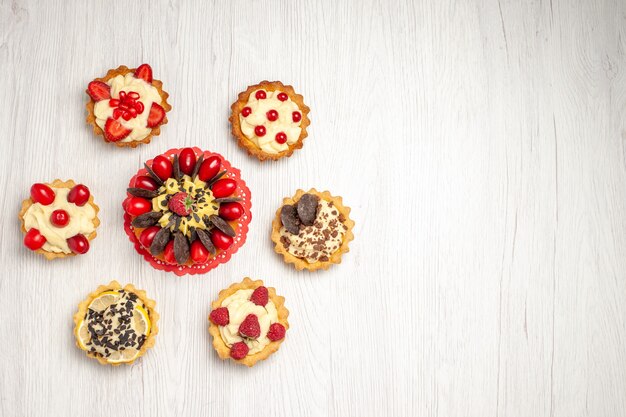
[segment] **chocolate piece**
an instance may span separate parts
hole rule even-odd
[[[211,215],[209,219],[212,224],[221,231],[227,235],[231,237],[235,237],[236,233],[234,229],[230,226],[230,224],[220,217],[216,215]]]
[[[201,229],[197,229],[197,235],[200,241],[211,254],[214,255],[216,254],[216,249],[211,240],[210,237],[209,233],[205,230]]]
[[[297,214],[297,209],[292,205],[284,205],[281,210],[280,218],[283,225],[290,233],[295,234],[299,234],[300,224],[300,220]]]
[[[144,165],[144,166],[148,173],[150,177],[156,181],[158,185],[162,186],[164,183],[154,172],[145,162]]]
[[[149,199],[151,199],[158,196],[160,194],[156,191],[143,189],[141,188],[127,188],[127,192],[132,195],[138,197]]]
[[[166,246],[170,239],[171,233],[168,228],[163,228],[157,232],[150,247],[150,253],[154,256],[161,254]]]
[[[209,188],[227,172],[225,169],[217,174],[211,179],[206,183],[206,188]]]
[[[311,194],[304,194],[296,204],[297,208],[297,213],[300,220],[304,225],[309,226],[313,224],[317,216],[317,212],[319,200],[319,197]]]
[[[194,169],[191,176],[193,182],[194,181],[195,181],[197,175],[202,164],[204,159],[204,155],[200,155],[200,157],[198,158],[194,167]]]
[[[181,175],[179,159],[178,155],[174,155],[173,162],[173,172],[174,178],[179,182],[182,176]]]
[[[219,203],[223,203],[238,202],[243,200],[242,198],[236,197],[226,197],[222,198],[218,198],[213,200],[212,202]]]
[[[145,228],[153,225],[157,223],[159,219],[164,215],[160,212],[149,212],[140,215],[133,219],[132,224],[134,227],[141,228]]]
[[[186,263],[189,257],[190,252],[189,249],[189,244],[185,236],[182,233],[178,232],[174,234],[174,255],[176,260],[178,264],[182,265]]]

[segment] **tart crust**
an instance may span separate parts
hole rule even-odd
[[[23,200],[21,208],[18,217],[21,223],[21,230],[25,235],[27,232],[25,225],[24,216],[27,210],[35,203],[31,198]],[[46,251],[41,248],[34,251],[33,252],[43,255],[46,259],[51,260],[58,258],[63,258],[69,256],[76,256],[76,254],[72,252],[67,254],[62,252],[59,253]],[[65,188],[72,189],[76,184],[73,180],[63,181],[59,179],[55,179],[52,183],[44,183],[48,186],[58,188]],[[100,221],[98,217],[99,207],[94,202],[93,195],[90,195],[88,202],[95,210],[95,216],[92,221],[96,229],[100,225]],[[98,234],[95,229],[94,231],[87,236],[86,236],[90,243]]]
[[[153,79],[152,84],[158,91],[162,101],[161,105],[166,113],[163,120],[157,127],[153,128],[149,134],[141,140],[126,142],[119,141],[113,143],[119,147],[129,147],[134,148],[142,144],[146,144],[150,143],[152,137],[160,135],[161,126],[168,123],[167,114],[172,108],[167,101],[169,94],[163,90],[161,80]],[[95,103],[86,90],[89,100],[86,105],[87,113],[86,122],[92,126],[94,134],[102,137],[105,142],[109,143],[102,129],[97,125],[94,110]],[[129,73],[134,73],[136,68],[131,69],[122,65],[115,69],[110,69],[104,77],[94,79],[93,81],[99,81],[106,82],[118,75],[124,76]]]
[[[248,153],[261,161],[270,160],[277,160],[284,157],[290,157],[296,149],[302,148],[304,139],[308,136],[307,128],[310,124],[310,120],[308,116],[310,108],[304,104],[303,96],[296,93],[292,86],[283,84],[279,81],[270,82],[266,80],[254,85],[250,86],[243,92],[238,95],[238,100],[231,105],[231,115],[229,119],[233,136],[237,139],[238,145]],[[274,91],[279,90],[286,93],[299,108],[302,114],[301,125],[301,134],[297,141],[289,145],[287,150],[275,154],[264,152],[245,136],[241,130],[239,115],[241,111],[246,105],[249,99],[250,94],[257,89],[263,89],[267,91]]]
[[[240,360],[236,360],[230,357],[230,349],[222,339],[220,334],[219,327],[209,320],[209,332],[213,337],[213,345],[218,354],[221,359],[231,359],[235,362],[251,367],[259,361],[264,360],[279,349],[281,343],[285,340],[286,336],[282,339],[277,341],[272,341],[262,350],[252,355],[249,355]],[[220,292],[217,299],[211,303],[211,309],[213,310],[220,307],[223,300],[241,289],[255,289],[264,285],[263,280],[257,280],[253,281],[246,276],[241,283],[235,283]],[[277,295],[274,287],[268,287],[269,298],[274,304],[277,310],[277,314],[278,322],[284,326],[286,331],[289,329],[288,317],[289,312],[284,305],[284,297]]]
[[[76,346],[82,350],[78,342],[78,336],[79,324],[85,317],[87,313],[88,307],[92,301],[102,293],[107,291],[123,289],[128,292],[134,293],[144,304],[149,315],[151,323],[150,333],[140,349],[139,353],[132,361],[119,363],[110,363],[104,358],[91,352],[85,351],[86,355],[97,360],[102,365],[118,366],[122,364],[131,365],[139,358],[144,355],[148,348],[154,346],[155,342],[155,338],[158,333],[158,327],[157,323],[160,317],[155,309],[156,305],[155,301],[148,298],[145,291],[137,289],[131,283],[123,287],[116,281],[114,280],[106,285],[100,285],[96,290],[89,294],[87,298],[78,305],[78,310],[73,317],[74,325],[73,333],[76,340]]]
[[[334,197],[328,191],[320,192],[313,188],[306,192],[302,189],[298,189],[293,197],[289,198],[284,198],[281,207],[278,208],[276,215],[272,223],[271,239],[275,245],[275,252],[282,255],[286,263],[293,264],[297,271],[305,269],[311,271],[322,269],[326,270],[333,264],[339,264],[344,253],[349,252],[349,242],[355,238],[352,232],[355,223],[350,219],[349,214],[351,210],[349,207],[343,205],[342,197]],[[282,206],[296,203],[305,194],[313,194],[320,198],[332,203],[345,218],[344,224],[347,228],[340,248],[331,255],[328,261],[319,261],[312,263],[307,262],[305,259],[299,258],[289,253],[280,242],[280,231],[282,224],[280,217]]]

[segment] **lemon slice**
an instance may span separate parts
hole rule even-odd
[[[113,351],[110,355],[106,360],[110,363],[114,364],[119,363],[132,362],[139,354],[139,350],[134,348],[127,348],[120,351]]]
[[[78,344],[81,349],[86,351],[89,350],[86,345],[90,342],[91,338],[91,336],[86,325],[84,320],[81,320],[79,324],[78,325],[77,338]]]
[[[138,334],[148,336],[150,332],[151,328],[151,322],[148,314],[146,310],[141,306],[137,305],[134,310],[133,317],[133,328]]]
[[[88,308],[97,312],[100,312],[104,310],[116,301],[119,297],[120,293],[116,291],[106,291],[102,293],[91,302]]]

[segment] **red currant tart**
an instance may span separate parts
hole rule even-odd
[[[290,156],[297,149],[301,148],[304,140],[307,136],[307,127],[310,123],[308,116],[310,109],[304,104],[302,95],[296,94],[292,86],[286,86],[278,81],[270,82],[264,81],[256,85],[251,86],[245,91],[239,94],[238,99],[231,107],[232,112],[230,118],[233,134],[238,141],[239,146],[262,161],[269,159],[274,160]]]
[[[209,316],[209,332],[213,338],[213,345],[220,358],[225,359],[231,358],[236,362],[251,367],[259,361],[267,359],[270,355],[277,351],[285,338],[286,332],[289,327],[288,318],[289,313],[284,304],[284,297],[278,296],[274,288],[265,287],[263,281],[259,280],[253,281],[249,278],[245,278],[242,282],[233,284],[219,293],[218,299],[212,303],[212,310]]]
[[[250,192],[245,183],[240,177],[240,172],[220,155],[195,148],[171,149],[151,160],[130,181],[127,196],[123,203],[125,224],[125,229],[136,249],[153,267],[180,275],[205,273],[222,263],[226,263],[245,241],[251,216]]]
[[[167,123],[166,113],[171,110],[171,106],[167,103],[168,94],[163,90],[161,81],[153,79],[152,68],[147,64],[143,64],[135,69],[130,69],[125,66],[121,66],[116,69],[111,69],[103,78],[97,78],[89,83],[86,91],[90,98],[87,104],[87,122],[92,125],[95,134],[103,136],[106,141],[114,143],[121,147],[135,147],[143,143],[149,143],[152,137],[159,135],[161,126]]]
[[[21,221],[25,247],[44,256],[49,260],[66,256],[81,255],[87,253],[90,247],[90,241],[96,237],[96,228],[101,224],[97,216],[99,208],[94,202],[89,189],[84,184],[77,184],[71,180],[65,182],[57,179],[50,183],[37,183],[32,185],[30,191],[30,198],[23,201],[19,217]]]

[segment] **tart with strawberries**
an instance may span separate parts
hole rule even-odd
[[[220,292],[217,300],[212,303],[212,310],[209,316],[209,332],[213,337],[213,345],[220,358],[225,359],[230,358],[236,362],[250,367],[259,361],[264,360],[278,350],[285,337],[286,331],[289,327],[288,318],[289,313],[284,304],[284,297],[278,296],[274,288],[264,286],[263,281],[259,280],[253,281],[247,277],[240,283],[236,283]]]
[[[157,269],[173,272],[178,275],[204,273],[229,259],[245,241],[251,216],[250,192],[245,183],[240,177],[240,172],[219,154],[201,150],[197,148],[171,149],[149,161],[130,181],[126,199],[123,204],[125,212],[125,230],[139,253]]]
[[[87,122],[93,126],[94,133],[104,137],[105,141],[114,143],[121,147],[135,147],[143,143],[149,143],[152,137],[160,134],[161,126],[167,123],[166,113],[171,110],[171,106],[167,103],[168,94],[162,88],[162,82],[153,78],[152,68],[147,64],[143,64],[135,69],[130,69],[125,66],[121,66],[116,69],[111,69],[103,78],[97,78],[89,83],[86,91],[91,100],[87,103]]]
[[[312,271],[319,269],[327,269],[333,264],[341,263],[342,255],[349,251],[348,243],[354,238],[352,231],[355,223],[349,218],[350,208],[343,205],[342,198],[333,196],[327,191],[319,192],[315,189],[311,189],[307,192],[299,189],[293,197],[283,199],[283,204],[277,211],[272,226],[271,238],[275,245],[275,251],[283,256],[286,263],[293,264],[297,270],[305,269]]]
[[[237,140],[239,145],[250,154],[262,161],[269,159],[274,160],[291,156],[293,152],[303,147],[303,141],[307,136],[307,127],[310,123],[308,116],[310,109],[304,103],[302,95],[296,94],[292,86],[284,85],[278,81],[262,81],[261,83],[251,86],[245,91],[239,94],[238,99],[231,107],[232,112],[229,120],[232,126],[232,133]]]
[[[22,231],[25,235],[23,242],[28,249],[44,256],[49,260],[70,256],[85,254],[90,249],[90,241],[96,237],[96,229],[100,223],[98,216],[99,207],[95,204],[88,188],[82,184],[76,184],[73,180],[63,181],[57,179],[50,183],[36,183],[31,186],[29,198],[23,201],[19,216]]]
[[[155,344],[155,337],[158,332],[157,324],[159,316],[155,309],[156,304],[154,300],[147,298],[145,291],[136,289],[131,283],[123,287],[115,280],[107,285],[101,285],[83,301],[79,304],[77,313],[73,316],[74,324],[74,334],[77,346],[84,351],[88,357],[98,360],[99,364],[117,366],[124,364],[130,365]]]

